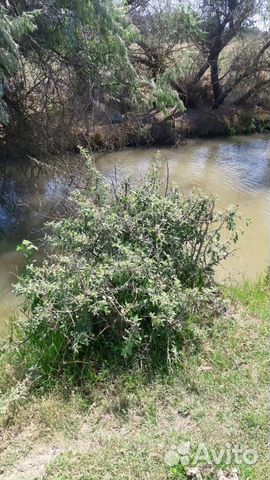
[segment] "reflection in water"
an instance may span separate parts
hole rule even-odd
[[[171,181],[179,186],[183,192],[188,192],[194,186],[218,196],[218,206],[224,208],[231,204],[237,204],[244,217],[251,218],[252,223],[239,243],[237,253],[234,257],[227,260],[219,275],[222,279],[230,277],[236,279],[245,276],[253,278],[264,270],[269,260],[268,246],[269,242],[269,226],[270,136],[257,135],[250,137],[239,137],[231,139],[196,140],[190,141],[179,149],[165,148],[160,151],[161,159],[168,160]],[[17,165],[6,162],[0,166],[0,329],[17,300],[11,295],[11,284],[16,281],[16,274],[21,270],[22,258],[15,251],[16,245],[25,238],[35,239],[39,235],[45,218],[50,218],[67,194],[72,185],[83,177],[83,166],[79,156],[71,156],[59,159],[59,165],[53,168],[49,165],[43,166],[34,161]],[[144,177],[156,153],[156,148],[131,150],[99,155],[97,159],[97,165],[107,178],[115,175],[115,168],[119,177],[124,178],[130,176],[135,180]],[[168,168],[164,160],[164,176]]]

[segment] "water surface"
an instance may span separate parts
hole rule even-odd
[[[249,218],[251,223],[237,245],[237,251],[232,258],[227,259],[219,273],[219,278],[240,280],[244,277],[254,279],[259,274],[264,271],[269,262],[269,205],[270,195],[269,191],[270,175],[270,136],[257,135],[250,137],[238,137],[226,139],[198,140],[189,141],[179,149],[165,148],[160,150],[160,157],[164,164],[164,175],[166,175],[168,161],[170,181],[178,185],[183,192],[189,192],[194,186],[217,196],[217,206],[222,209],[234,204],[238,205],[243,218]],[[122,177],[130,176],[138,179],[146,173],[156,153],[157,149],[139,149],[107,154],[99,158],[98,163],[99,168],[108,176],[114,176],[116,167],[117,174]]]

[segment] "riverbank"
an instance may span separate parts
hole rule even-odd
[[[3,139],[0,143],[0,158],[17,159],[20,163],[22,158],[33,157],[47,161],[48,156],[57,156],[72,152],[79,152],[78,146],[83,146],[94,152],[118,151],[130,147],[169,146],[180,147],[186,139],[197,138],[208,138],[222,136],[246,135],[270,131],[270,111],[264,107],[252,106],[239,107],[233,106],[222,106],[217,109],[206,108],[196,109],[189,109],[184,113],[178,113],[174,108],[165,114],[155,110],[147,114],[141,114],[137,112],[132,112],[125,115],[119,114],[114,116],[105,115],[100,118],[86,116],[79,121],[70,129],[51,126],[52,131],[49,137],[44,138],[44,132],[39,128],[33,127],[29,137],[29,130],[23,131],[18,135],[16,131],[12,137]]]
[[[225,293],[228,304],[226,314],[216,319],[210,330],[201,326],[199,348],[184,352],[182,369],[167,379],[157,378],[149,382],[136,372],[130,372],[113,379],[104,371],[94,383],[71,391],[63,386],[49,394],[32,395],[23,384],[14,390],[8,404],[7,397],[2,398],[1,479],[6,480],[98,480],[102,478],[119,479],[174,479],[201,478],[191,474],[190,465],[181,465],[180,459],[191,441],[190,452],[194,455],[200,442],[219,453],[223,448],[228,456],[235,446],[255,450],[258,457],[257,462],[250,465],[244,462],[237,463],[233,453],[228,465],[224,456],[219,466],[197,467],[205,479],[246,479],[263,480],[269,476],[267,460],[267,430],[268,366],[268,318],[269,312],[268,283],[261,279],[255,284],[247,283],[231,288],[226,288]],[[11,365],[7,364],[1,377],[1,387],[2,391],[12,384],[14,373]]]
[[[129,147],[152,146],[180,146],[185,139],[194,138],[208,138],[222,136],[245,135],[256,133],[260,133],[270,130],[270,112],[262,108],[256,107],[245,108],[224,106],[217,109],[188,109],[183,115],[173,111],[167,113],[166,115],[160,112],[154,111],[146,115],[129,114],[119,120],[119,123],[114,124],[110,123],[96,124],[90,133],[85,133],[79,134],[78,139],[80,144],[87,146],[96,151],[106,151],[117,150]]]

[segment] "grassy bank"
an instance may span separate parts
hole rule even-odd
[[[225,294],[228,300],[227,314],[216,320],[210,331],[206,329],[201,331],[201,343],[196,351],[184,353],[182,370],[165,379],[157,378],[149,382],[138,373],[130,372],[113,379],[105,372],[93,383],[66,393],[63,387],[52,393],[39,396],[28,394],[21,385],[10,401],[10,410],[3,408],[0,478],[12,480],[35,479],[54,480],[145,479],[171,479],[202,478],[233,478],[262,480],[268,477],[267,452],[267,438],[268,330],[267,323],[269,311],[268,290],[265,281],[261,280],[255,284],[247,283],[240,286],[226,289]],[[195,455],[200,441],[219,452],[223,448],[228,452],[237,445],[243,448],[255,449],[258,455],[258,461],[252,465],[245,463],[237,465],[234,457],[227,466],[225,456],[218,466],[199,466],[196,476],[191,477],[190,465],[182,465],[178,459],[183,458],[176,450],[183,454],[183,442],[191,442],[189,453]],[[12,366],[6,365],[6,375],[12,376]],[[232,476],[235,467],[239,476]],[[221,469],[224,475],[216,474]]]

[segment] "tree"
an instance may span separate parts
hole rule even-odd
[[[98,0],[51,0],[45,3],[39,0],[21,1],[16,0],[9,9],[15,16],[22,12],[27,12],[40,8],[41,14],[37,23],[37,29],[30,42],[25,48],[36,54],[40,60],[49,52],[56,55],[64,64],[73,66],[77,72],[81,71],[90,72],[92,80],[106,82],[115,85],[125,78],[127,82],[132,76],[132,69],[128,61],[128,45],[133,39],[134,31],[128,22],[121,8],[115,5],[109,0],[102,1]]]
[[[13,73],[9,96],[11,104],[16,105],[17,111],[13,109],[9,124],[5,131],[6,136],[18,138],[18,133],[27,136],[28,127],[22,125],[26,118],[34,127],[32,137],[35,146],[40,142],[49,149],[54,139],[67,144],[66,134],[70,138],[74,131],[80,129],[79,122],[88,128],[88,118],[95,104],[104,104],[104,109],[113,102],[123,109],[130,107],[134,98],[136,87],[136,73],[129,59],[129,45],[134,40],[135,30],[128,20],[122,7],[114,4],[111,0],[49,0],[45,2],[38,0],[15,0],[8,4],[7,16],[15,22],[22,16],[28,16],[38,9],[40,14],[36,22],[38,28],[21,43],[20,48],[21,56],[20,69]],[[24,113],[24,119],[18,115],[17,110]],[[43,130],[43,139],[39,138],[41,130]],[[19,117],[21,119],[19,128],[18,121]]]
[[[192,10],[184,8],[181,2],[175,3],[168,0],[164,2],[159,1],[154,3],[144,2],[139,2],[136,9],[132,8],[131,13],[131,17],[133,22],[139,30],[140,37],[131,52],[131,58],[141,76],[145,75],[149,79],[151,80],[158,97],[167,98],[165,103],[170,103],[169,98],[172,100],[171,106],[177,104],[179,110],[183,110],[183,104],[187,107],[186,97],[184,91],[180,87],[178,80],[186,73],[186,60],[192,50],[191,43],[195,37],[201,34],[199,27],[199,20]],[[158,109],[163,102],[155,101],[154,103]]]
[[[202,27],[205,33],[203,41],[198,44],[205,60],[194,79],[190,87],[190,93],[192,96],[192,91],[204,74],[210,67],[212,88],[214,97],[214,107],[217,107],[225,98],[220,79],[219,64],[220,54],[236,36],[240,34],[244,28],[251,25],[254,20],[254,16],[259,10],[260,0],[202,0],[199,5],[202,21],[203,19]]]
[[[35,13],[30,14],[26,13],[15,17],[9,16],[7,9],[0,5],[0,123],[7,124],[8,120],[8,107],[11,102],[8,92],[9,88],[9,79],[16,71],[19,65],[21,53],[20,52],[20,42],[26,34],[35,30],[36,26],[34,22]]]

